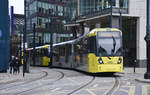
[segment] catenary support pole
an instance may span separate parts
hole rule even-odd
[[[24,16],[25,14],[24,19],[24,26],[23,39],[23,63],[24,61],[23,66],[23,78],[25,75],[25,73],[27,70],[26,57],[26,51],[25,47],[26,39],[26,0],[24,0]]]
[[[50,60],[49,67],[51,67],[53,63],[53,39],[54,25],[54,19],[52,18],[50,18],[50,22],[51,20],[50,25],[50,31],[49,29],[50,33]]]
[[[122,32],[122,13],[120,9],[120,29]]]
[[[33,65],[35,65],[35,32],[36,32],[35,28],[36,24],[34,22],[33,27]]]
[[[147,0],[147,24],[146,28],[147,30],[145,39],[147,44],[147,70],[145,74],[144,75],[145,80],[146,79],[150,79],[150,11],[149,13],[150,9],[150,0]]]

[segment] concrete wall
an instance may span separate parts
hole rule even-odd
[[[144,38],[146,34],[146,0],[129,0],[129,16],[133,17],[135,17],[133,16],[138,17],[137,24],[137,58],[140,63],[142,62],[144,63],[145,61],[143,60],[146,60],[146,43],[144,39]]]

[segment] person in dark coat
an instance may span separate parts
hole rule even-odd
[[[12,73],[17,74],[18,66],[17,57],[15,57],[14,60],[14,72]]]
[[[16,57],[12,56],[10,60],[11,60],[10,63],[10,73],[11,75],[14,69],[14,58]]]
[[[18,75],[20,72],[20,64],[21,64],[17,56],[16,58],[16,64]]]

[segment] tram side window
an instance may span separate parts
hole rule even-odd
[[[88,44],[87,37],[86,39],[82,39],[82,47],[81,48],[83,52],[83,54],[87,54],[88,53],[88,49],[87,42]]]
[[[43,55],[48,57],[48,49],[45,49],[44,47],[43,51]]]
[[[89,53],[96,53],[96,37],[89,37],[88,41],[88,45]]]
[[[61,47],[59,48],[60,56],[65,56],[65,47]]]

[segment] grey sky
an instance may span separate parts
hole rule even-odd
[[[12,6],[14,6],[14,13],[19,14],[24,14],[24,0],[9,0],[9,7]]]

